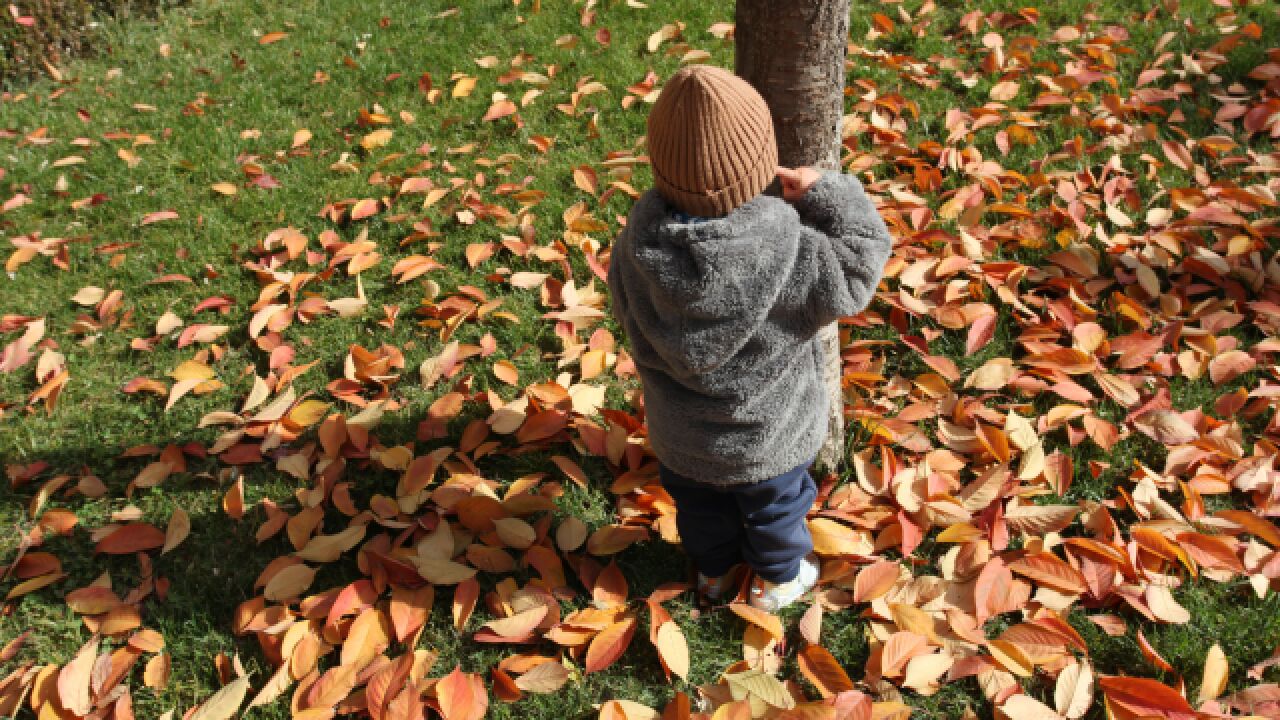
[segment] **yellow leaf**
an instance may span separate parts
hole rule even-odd
[[[305,400],[296,405],[288,414],[288,419],[302,427],[309,427],[323,419],[331,404],[316,400]]]
[[[360,142],[361,146],[367,151],[371,151],[384,146],[388,144],[392,138],[394,133],[391,129],[381,128],[371,132],[363,137]]]
[[[809,521],[808,525],[813,541],[815,553],[825,556],[837,556],[853,554],[874,554],[874,546],[863,532],[828,518],[819,517]]]
[[[451,94],[452,98],[464,98],[469,96],[476,86],[477,78],[469,76],[464,76],[459,78],[454,87]]]
[[[476,573],[475,569],[443,558],[417,556],[413,561],[420,575],[429,582],[438,585],[453,585],[473,577]]]
[[[1034,671],[1034,667],[1031,661],[1019,647],[1008,641],[1002,640],[993,640],[988,643],[988,648],[993,658],[1006,670],[1020,677],[1031,677]]]
[[[673,621],[666,621],[658,629],[656,640],[656,645],[662,659],[670,671],[682,679],[687,679],[690,666],[689,651],[686,639],[680,627]]]
[[[249,683],[247,676],[241,676],[236,678],[221,689],[195,711],[188,720],[228,720],[236,714],[247,692]]]
[[[1229,665],[1228,660],[1219,644],[1215,643],[1210,649],[1205,660],[1202,679],[1197,698],[1197,702],[1201,704],[1217,698],[1226,690],[1229,672]]]
[[[316,570],[304,564],[299,564],[286,567],[276,573],[267,584],[263,592],[264,596],[268,601],[277,602],[284,602],[298,597],[310,587],[316,574]]]
[[[362,669],[390,644],[389,624],[385,615],[379,608],[373,608],[360,613],[352,623],[341,649],[340,664],[358,670]]]
[[[320,563],[336,561],[342,553],[351,549],[364,538],[366,531],[366,525],[354,525],[341,532],[330,535],[316,535],[309,540],[306,546],[296,553],[297,557],[307,561]]]
[[[213,370],[206,365],[193,360],[189,360],[181,364],[170,373],[170,377],[177,381],[196,380],[202,381],[213,378],[214,374]]]
[[[105,295],[105,291],[101,288],[92,286],[88,286],[81,289],[71,298],[73,302],[82,306],[89,307],[96,305],[104,299]]]
[[[753,669],[742,672],[725,674],[721,677],[729,684],[730,693],[734,700],[755,699],[775,708],[788,709],[794,707],[795,701],[784,685],[775,677],[759,669]]]

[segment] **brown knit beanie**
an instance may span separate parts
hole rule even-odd
[[[648,116],[648,149],[656,187],[667,201],[685,213],[706,217],[721,217],[760,194],[776,175],[778,156],[771,115],[765,101],[749,83],[726,70],[704,65],[693,65],[679,70],[668,81]]]

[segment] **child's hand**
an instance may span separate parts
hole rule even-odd
[[[781,182],[783,197],[786,201],[794,203],[804,197],[809,190],[821,177],[821,172],[811,167],[792,168],[778,167],[777,176]]]

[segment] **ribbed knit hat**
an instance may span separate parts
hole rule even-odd
[[[706,217],[721,217],[760,194],[776,175],[778,156],[771,115],[765,101],[749,83],[726,70],[704,65],[693,65],[681,69],[669,79],[651,110],[648,119],[648,151],[657,189],[668,202],[688,214]]]

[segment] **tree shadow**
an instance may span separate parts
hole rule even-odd
[[[213,659],[221,653],[240,656],[253,675],[253,687],[260,687],[272,671],[254,636],[233,636],[238,607],[262,595],[260,573],[275,559],[295,551],[283,531],[260,542],[256,534],[268,517],[261,502],[268,499],[292,514],[303,507],[294,494],[311,486],[275,469],[273,460],[234,469],[244,484],[246,512],[239,520],[229,517],[222,504],[232,484],[218,481],[225,466],[215,458],[188,457],[187,470],[126,498],[125,488],[154,457],[121,458],[119,448],[63,447],[41,455],[48,468],[17,488],[5,483],[0,492],[3,524],[29,530],[49,508],[69,508],[80,520],[68,536],[49,535],[37,550],[60,558],[66,578],[11,603],[6,624],[16,634],[29,626],[37,631],[16,660],[66,663],[90,635],[63,599],[67,593],[106,576],[121,598],[144,582],[148,569],[153,580],[166,587],[163,599],[156,593],[142,603],[143,625],[162,633],[174,662],[170,688],[158,696],[142,688],[140,669],[132,682],[136,710],[150,716],[202,702],[219,683]],[[554,452],[569,454],[563,441],[551,448],[530,454],[485,456],[478,464],[483,475],[504,485],[531,473],[544,473],[567,486],[555,515],[576,514],[605,521],[613,515],[612,475],[600,458],[579,458],[591,486],[574,488],[549,459]],[[591,703],[614,695],[665,703],[665,681],[654,651],[641,632],[622,663],[560,699],[536,698],[531,707],[556,707],[555,713],[568,717],[591,715]],[[190,516],[190,535],[164,556],[152,549],[145,565],[134,555],[95,555],[91,533],[129,505],[140,511],[140,519],[164,530],[177,506]],[[452,590],[438,587],[427,642],[441,654],[434,675],[460,664],[465,670],[483,673],[513,649],[474,642],[470,636],[487,615],[482,603],[466,632],[458,634],[451,625]],[[685,560],[679,550],[656,538],[623,551],[617,558],[635,597],[643,597],[660,584],[687,580]],[[415,443],[421,413],[408,408],[387,414],[371,434],[385,447],[413,442],[416,457],[457,442],[466,424],[479,414],[475,409],[451,421],[447,438]],[[341,480],[351,483],[355,507],[365,510],[374,496],[394,497],[400,473],[381,469],[369,460],[350,461]],[[368,576],[358,567],[355,552],[347,552],[335,562],[321,564],[308,595],[343,586]],[[86,467],[108,487],[100,499],[66,494]],[[52,493],[35,518],[26,511],[48,481],[61,475],[72,476],[62,491]],[[522,585],[537,574],[529,567],[514,572],[479,576],[484,593],[508,576]],[[566,611],[590,603],[590,594],[566,563],[566,577],[578,596],[564,605]],[[351,519],[330,507],[317,534],[344,530]],[[159,433],[137,438],[160,447],[186,444],[191,438]],[[365,542],[381,532],[393,541],[401,531],[372,523]],[[12,562],[18,541],[0,547],[0,563]],[[531,648],[554,655],[558,647],[545,641]],[[294,448],[314,441],[314,429],[300,437]],[[15,582],[0,583],[0,591],[8,592]]]

